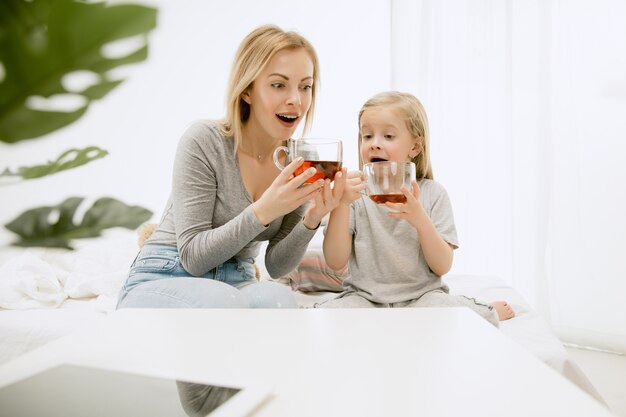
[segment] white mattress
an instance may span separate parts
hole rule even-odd
[[[70,253],[43,249],[22,251],[28,254],[23,260],[18,259],[20,253],[12,248],[10,256],[0,257],[0,303],[4,302],[4,309],[0,309],[0,365],[26,352],[67,334],[92,326],[114,310],[117,293],[125,278],[126,273],[137,251],[134,233],[119,231],[102,238],[83,244],[79,250]],[[501,323],[500,328],[503,334],[525,347],[531,353],[595,398],[604,404],[601,397],[578,366],[571,358],[546,321],[530,308],[518,293],[500,279],[493,277],[455,275],[444,278],[452,292],[472,297],[484,302],[506,300],[511,303],[517,314],[515,318]],[[314,303],[333,297],[334,293],[296,293],[300,306],[311,307]],[[36,269],[28,262],[34,258],[38,259]],[[29,282],[25,286],[20,280]]]

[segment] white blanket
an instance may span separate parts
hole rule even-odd
[[[60,307],[67,299],[76,299],[97,298],[101,304],[109,305],[114,302],[127,275],[129,267],[138,250],[134,239],[129,239],[128,232],[109,233],[106,239],[90,239],[76,243],[80,246],[74,251],[45,248],[31,248],[21,251],[13,251],[14,255],[0,264],[0,308],[17,310]]]

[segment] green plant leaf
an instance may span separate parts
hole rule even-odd
[[[80,224],[75,224],[74,219],[77,210],[84,199],[80,197],[71,197],[56,206],[41,207],[28,210],[4,226],[21,238],[12,245],[26,247],[36,246],[45,247],[57,247],[71,249],[70,239],[100,236],[102,230],[115,227],[122,227],[130,229],[135,229],[150,219],[153,213],[149,210],[139,206],[129,206],[122,202],[113,198],[105,197],[99,199],[87,210]]]
[[[64,152],[54,161],[50,161],[46,164],[42,165],[37,165],[26,167],[20,167],[14,172],[7,168],[0,175],[0,177],[5,176],[9,176],[14,177],[18,176],[24,179],[35,179],[50,175],[84,165],[97,159],[105,157],[108,153],[107,151],[95,146],[90,146],[82,149],[70,149]]]
[[[84,115],[91,101],[100,99],[123,81],[110,78],[109,71],[120,66],[144,61],[147,56],[147,42],[122,56],[113,56],[102,53],[106,45],[123,39],[147,36],[156,26],[156,9],[140,5],[95,3],[71,0],[0,0],[0,64],[3,70],[0,74],[0,141],[10,143],[41,136],[68,125]],[[91,85],[80,91],[67,87],[64,77],[79,71],[87,71],[93,78]],[[78,99],[71,109],[64,111],[46,102],[50,97],[69,94]]]

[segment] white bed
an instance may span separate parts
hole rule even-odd
[[[5,248],[0,251],[0,365],[26,352],[67,334],[92,326],[114,311],[117,294],[125,278],[129,266],[138,251],[135,233],[122,230],[113,230],[101,238],[85,241],[73,252],[48,249],[27,249]],[[530,308],[520,295],[499,278],[461,275],[452,275],[445,278],[452,292],[472,297],[485,302],[505,299],[511,303],[517,314],[515,318],[501,323],[501,331],[600,402],[605,403],[588,379],[569,355],[546,321]],[[309,292],[293,291],[302,307],[311,307],[314,303],[335,296],[333,292]],[[310,247],[312,253],[319,252],[320,236],[316,236]],[[267,273],[261,265],[261,279],[268,279]]]

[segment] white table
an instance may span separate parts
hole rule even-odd
[[[0,367],[0,386],[63,362],[224,384],[269,383],[275,387],[273,398],[255,413],[255,417],[334,416],[556,416],[611,416],[606,409],[574,385],[501,334],[497,329],[466,308],[440,308],[442,309],[265,310],[120,310],[92,331],[71,335],[44,346]]]

